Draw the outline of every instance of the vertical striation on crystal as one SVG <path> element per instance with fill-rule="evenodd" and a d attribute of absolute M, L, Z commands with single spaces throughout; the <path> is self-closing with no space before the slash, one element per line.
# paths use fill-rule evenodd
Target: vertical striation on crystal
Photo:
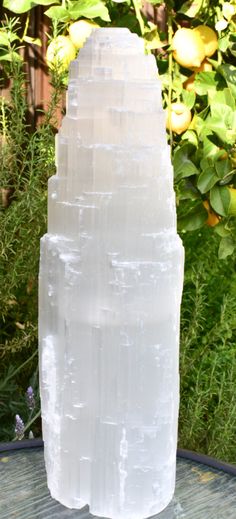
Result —
<path fill-rule="evenodd" d="M 40 332 L 40 377 L 43 431 L 48 485 L 53 497 L 69 508 L 80 508 L 89 503 L 91 514 L 116 519 L 140 519 L 157 513 L 167 506 L 174 493 L 179 393 L 178 353 L 179 345 L 179 318 L 183 279 L 184 254 L 181 241 L 176 232 L 176 214 L 172 169 L 161 100 L 161 89 L 154 56 L 144 54 L 143 41 L 126 29 L 105 28 L 94 31 L 71 66 L 67 100 L 67 112 L 56 140 L 57 174 L 49 179 L 48 210 L 48 233 L 41 239 L 39 328 Z"/>

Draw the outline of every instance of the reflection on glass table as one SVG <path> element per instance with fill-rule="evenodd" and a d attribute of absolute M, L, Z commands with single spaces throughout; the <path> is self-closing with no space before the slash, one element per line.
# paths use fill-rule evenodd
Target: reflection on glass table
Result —
<path fill-rule="evenodd" d="M 0 452 L 0 519 L 7 519 L 85 519 L 91 519 L 95 516 L 90 516 L 88 506 L 79 511 L 68 509 L 52 499 L 47 488 L 43 454 L 43 448 L 31 448 L 29 449 L 11 450 Z M 167 508 L 162 512 L 154 517 L 158 519 L 236 519 L 236 468 L 228 466 L 230 473 L 226 472 L 227 466 L 222 465 L 223 470 L 219 470 L 219 466 L 216 461 L 217 469 L 198 462 L 180 457 L 186 455 L 180 451 L 177 460 L 177 476 L 175 496 Z"/>

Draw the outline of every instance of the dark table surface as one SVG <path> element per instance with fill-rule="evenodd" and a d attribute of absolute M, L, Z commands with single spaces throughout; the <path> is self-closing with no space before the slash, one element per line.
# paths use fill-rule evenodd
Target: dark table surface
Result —
<path fill-rule="evenodd" d="M 67 519 L 92 519 L 87 506 L 81 511 L 68 509 L 51 498 L 47 488 L 43 454 L 43 448 L 35 448 L 0 453 L 0 519 Z M 174 499 L 166 509 L 155 517 L 159 519 L 236 519 L 236 476 L 187 459 L 177 458 L 177 479 Z"/>

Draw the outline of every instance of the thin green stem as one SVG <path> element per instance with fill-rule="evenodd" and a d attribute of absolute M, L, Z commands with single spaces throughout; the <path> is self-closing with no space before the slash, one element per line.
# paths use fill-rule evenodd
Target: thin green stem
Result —
<path fill-rule="evenodd" d="M 2 390 L 10 379 L 12 378 L 21 371 L 22 367 L 23 368 L 37 355 L 38 351 L 36 350 L 28 359 L 15 370 L 12 374 L 5 378 L 5 379 L 0 386 L 0 390 Z"/>
<path fill-rule="evenodd" d="M 219 67 L 222 63 L 222 55 L 220 50 L 218 50 L 217 53 L 217 63 Z"/>
<path fill-rule="evenodd" d="M 25 37 L 27 34 L 29 24 L 30 18 L 30 17 L 29 13 L 28 13 L 26 21 L 24 30 L 23 35 L 21 39 L 21 42 L 23 42 Z"/>
<path fill-rule="evenodd" d="M 169 118 L 170 116 L 172 98 L 172 90 L 173 84 L 172 75 L 173 59 L 172 48 L 169 53 L 168 64 L 168 75 L 169 79 L 168 92 L 168 107 L 167 107 L 169 114 Z M 172 46 L 172 39 L 173 35 L 172 20 L 170 15 L 168 13 L 168 41 L 170 46 Z M 173 135 L 171 127 L 170 130 L 170 144 L 172 150 L 173 142 Z"/>
<path fill-rule="evenodd" d="M 7 123 L 6 119 L 5 104 L 4 99 L 2 96 L 1 103 L 1 123 L 3 139 L 5 140 L 7 132 Z"/>
<path fill-rule="evenodd" d="M 145 31 L 145 27 L 143 17 L 142 19 L 141 11 L 140 7 L 139 2 L 138 0 L 132 0 L 132 1 L 134 8 L 136 16 L 137 19 L 140 27 L 141 35 L 143 36 Z"/>

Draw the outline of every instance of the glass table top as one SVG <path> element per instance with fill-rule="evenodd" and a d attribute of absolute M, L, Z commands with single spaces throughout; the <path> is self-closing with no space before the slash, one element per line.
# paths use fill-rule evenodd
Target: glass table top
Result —
<path fill-rule="evenodd" d="M 0 519 L 91 519 L 95 517 L 89 514 L 88 506 L 80 510 L 67 509 L 59 503 L 52 499 L 47 488 L 43 452 L 42 448 L 36 448 L 0 453 Z M 167 508 L 162 512 L 154 517 L 158 519 L 236 519 L 236 476 L 228 474 L 224 472 L 190 460 L 177 458 L 177 476 L 175 496 Z"/>

